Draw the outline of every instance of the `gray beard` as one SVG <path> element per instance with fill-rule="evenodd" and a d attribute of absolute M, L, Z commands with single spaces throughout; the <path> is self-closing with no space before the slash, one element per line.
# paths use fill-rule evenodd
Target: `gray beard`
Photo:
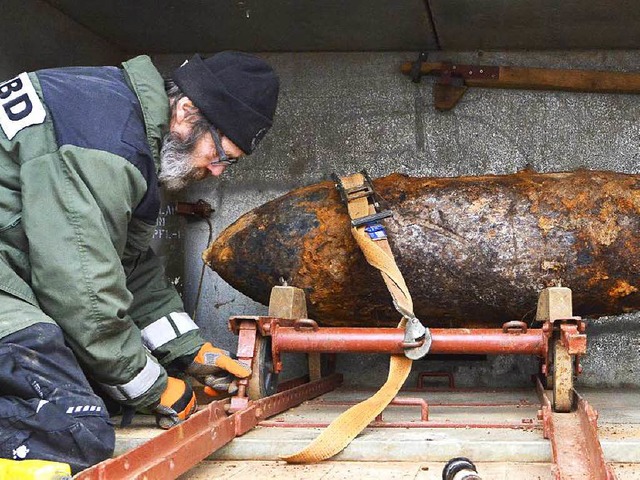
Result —
<path fill-rule="evenodd" d="M 191 160 L 193 151 L 195 147 L 195 142 L 185 141 L 177 135 L 173 133 L 169 133 L 164 136 L 160 153 L 161 163 L 161 169 L 158 178 L 164 187 L 171 191 L 175 191 L 180 190 L 192 183 L 203 178 L 203 173 L 200 168 L 194 166 Z"/>

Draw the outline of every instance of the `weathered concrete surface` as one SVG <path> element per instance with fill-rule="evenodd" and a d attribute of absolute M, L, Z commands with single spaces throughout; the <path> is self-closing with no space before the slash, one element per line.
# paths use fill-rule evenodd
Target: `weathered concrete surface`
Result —
<path fill-rule="evenodd" d="M 344 462 L 365 462 L 351 465 L 361 473 L 360 478 L 370 478 L 364 472 L 383 468 L 385 473 L 370 477 L 434 479 L 434 470 L 440 474 L 445 463 L 452 457 L 465 456 L 476 462 L 480 473 L 488 479 L 515 479 L 550 478 L 551 443 L 543 438 L 541 422 L 537 419 L 538 399 L 533 388 L 524 389 L 496 390 L 472 389 L 401 391 L 400 397 L 423 398 L 429 405 L 429 421 L 448 424 L 449 428 L 367 428 L 342 452 L 330 461 L 305 466 L 287 465 L 277 461 L 281 456 L 301 448 L 318 435 L 320 429 L 312 426 L 284 426 L 285 422 L 302 423 L 328 423 L 349 406 L 337 402 L 354 403 L 370 396 L 373 391 L 340 388 L 270 418 L 267 425 L 259 426 L 236 439 L 208 458 L 217 462 L 203 462 L 179 479 L 184 480 L 211 478 L 245 478 L 249 471 L 237 462 L 248 462 L 257 469 L 250 474 L 255 478 L 261 478 L 268 465 L 274 472 L 264 477 L 330 478 L 353 478 Z M 599 413 L 599 435 L 605 456 L 623 480 L 640 478 L 640 390 L 589 388 L 579 391 Z M 152 417 L 135 416 L 132 426 L 117 430 L 116 453 L 121 453 L 159 434 Z M 384 420 L 392 422 L 411 422 L 420 419 L 419 407 L 389 406 L 384 412 Z M 515 425 L 520 428 L 495 428 L 497 424 Z M 472 426 L 494 424 L 493 428 Z"/>
<path fill-rule="evenodd" d="M 244 461 L 205 461 L 178 479 L 181 480 L 208 480 L 212 478 L 234 479 L 238 480 L 248 478 L 286 478 L 290 480 L 350 480 L 356 478 L 383 478 L 387 480 L 442 480 L 443 462 L 349 462 L 327 461 L 318 464 L 304 465 L 293 465 L 275 461 Z M 474 462 L 478 472 L 484 478 L 495 480 L 549 480 L 553 478 L 550 464 L 542 463 L 504 463 Z M 630 477 L 619 477 L 628 480 L 640 479 L 640 470 L 636 470 L 638 476 Z M 633 466 L 628 466 L 623 472 L 628 473 Z"/>
<path fill-rule="evenodd" d="M 282 91 L 274 127 L 255 154 L 217 180 L 206 181 L 177 198 L 194 201 L 202 197 L 216 208 L 212 223 L 215 236 L 244 213 L 294 188 L 328 179 L 333 171 L 344 175 L 366 167 L 374 178 L 396 172 L 419 176 L 448 176 L 514 173 L 528 166 L 539 172 L 562 171 L 584 168 L 640 173 L 640 96 L 506 90 L 470 89 L 453 111 L 439 113 L 433 108 L 432 93 L 427 78 L 418 86 L 399 73 L 400 64 L 417 56 L 417 52 L 367 53 L 265 54 L 281 76 Z M 584 361 L 585 371 L 580 380 L 581 384 L 640 385 L 640 354 L 632 342 L 640 339 L 640 316 L 629 315 L 624 322 L 604 320 L 590 323 L 591 351 Z M 593 51 L 589 52 L 463 52 L 434 55 L 434 60 L 448 57 L 459 62 L 525 66 L 605 69 L 634 71 L 640 63 L 640 51 Z M 266 308 L 246 298 L 220 280 L 213 272 L 205 271 L 199 322 L 206 334 L 224 345 L 235 349 L 235 338 L 226 332 L 226 320 L 231 314 L 266 314 Z M 454 371 L 459 384 L 526 384 L 536 366 L 533 358 L 494 357 L 485 362 L 461 362 L 420 361 L 414 367 L 414 372 L 424 369 Z M 201 264 L 199 254 L 207 245 L 208 230 L 205 223 L 189 222 L 182 231 L 185 251 L 189 252 L 183 268 L 173 274 L 188 280 L 184 287 L 187 306 L 193 308 Z M 382 384 L 387 370 L 386 358 L 342 356 L 337 361 L 347 383 Z M 166 71 L 180 64 L 188 55 L 155 57 Z"/>
<path fill-rule="evenodd" d="M 367 428 L 347 447 L 334 458 L 338 461 L 445 461 L 458 455 L 489 462 L 551 462 L 551 443 L 543 437 L 541 425 L 536 416 L 539 405 L 535 391 L 530 390 L 496 391 L 474 390 L 421 391 L 401 392 L 400 397 L 423 398 L 429 405 L 429 422 L 452 425 L 452 428 Z M 342 388 L 282 413 L 269 420 L 282 427 L 259 426 L 221 449 L 210 458 L 224 460 L 274 460 L 299 450 L 317 435 L 320 429 L 309 427 L 285 427 L 284 423 L 328 423 L 349 407 L 345 405 L 334 405 L 334 401 L 353 402 L 363 400 L 374 392 L 370 391 L 355 392 Z M 640 463 L 640 391 L 587 389 L 579 393 L 600 413 L 598 421 L 600 441 L 607 461 L 623 463 Z M 384 410 L 384 420 L 391 422 L 410 422 L 420 420 L 419 407 L 389 406 Z M 493 428 L 490 424 L 510 424 L 521 428 Z M 478 429 L 472 425 L 488 425 Z"/>
<path fill-rule="evenodd" d="M 193 469 L 179 478 L 179 480 L 208 480 L 212 478 L 221 478 L 239 480 L 247 478 L 286 478 L 292 480 L 350 480 L 354 478 L 383 478 L 387 480 L 441 480 L 444 462 L 348 462 L 326 461 L 319 464 L 305 465 L 292 465 L 276 461 L 244 461 L 213 461 L 203 462 Z M 553 480 L 551 464 L 544 463 L 474 462 L 478 472 L 483 478 L 494 480 Z M 613 469 L 619 479 L 632 480 L 640 480 L 640 468 L 635 464 L 612 464 Z"/>

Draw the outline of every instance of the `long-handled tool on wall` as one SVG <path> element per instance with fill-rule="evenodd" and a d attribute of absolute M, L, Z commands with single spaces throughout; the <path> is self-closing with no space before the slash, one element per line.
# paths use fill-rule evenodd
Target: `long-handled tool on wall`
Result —
<path fill-rule="evenodd" d="M 435 109 L 444 111 L 452 109 L 470 87 L 545 90 L 557 90 L 577 92 L 640 94 L 640 73 L 630 72 L 535 68 L 462 64 L 446 61 L 428 62 L 427 54 L 423 52 L 415 62 L 406 62 L 400 67 L 403 74 L 410 75 L 414 82 L 419 82 L 424 75 L 438 76 L 433 88 Z"/>

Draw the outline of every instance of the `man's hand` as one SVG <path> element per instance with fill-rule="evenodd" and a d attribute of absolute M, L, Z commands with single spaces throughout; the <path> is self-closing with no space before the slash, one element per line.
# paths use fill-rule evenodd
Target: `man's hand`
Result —
<path fill-rule="evenodd" d="M 207 342 L 200 349 L 193 360 L 186 368 L 186 373 L 192 376 L 205 385 L 205 393 L 213 396 L 227 393 L 232 394 L 237 391 L 236 378 L 246 378 L 251 374 L 251 370 L 244 364 L 235 359 L 235 356 L 224 350 L 214 347 L 211 343 Z"/>
<path fill-rule="evenodd" d="M 185 420 L 194 413 L 197 407 L 196 397 L 190 385 L 183 380 L 173 377 L 168 377 L 167 387 L 161 396 L 159 404 L 153 410 L 156 416 L 156 422 L 160 428 L 167 429 Z"/>

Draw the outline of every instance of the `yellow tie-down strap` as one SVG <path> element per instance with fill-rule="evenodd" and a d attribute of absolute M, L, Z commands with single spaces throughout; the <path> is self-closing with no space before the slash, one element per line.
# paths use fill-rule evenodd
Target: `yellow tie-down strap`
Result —
<path fill-rule="evenodd" d="M 343 450 L 352 440 L 378 416 L 395 397 L 409 375 L 412 365 L 412 360 L 402 355 L 391 355 L 388 378 L 385 383 L 372 397 L 351 407 L 334 420 L 318 437 L 300 451 L 282 459 L 290 463 L 312 463 L 321 461 L 331 457 Z M 403 277 L 397 266 L 389 245 L 387 239 L 372 240 L 364 230 L 365 226 L 352 227 L 352 234 L 360 247 L 368 263 L 379 270 L 396 304 L 413 315 L 413 303 Z M 366 197 L 348 199 L 347 206 L 351 219 L 362 218 L 376 211 Z M 347 189 L 363 185 L 365 178 L 359 173 L 341 179 L 343 187 Z M 406 321 L 404 317 L 397 327 L 404 328 Z"/>

